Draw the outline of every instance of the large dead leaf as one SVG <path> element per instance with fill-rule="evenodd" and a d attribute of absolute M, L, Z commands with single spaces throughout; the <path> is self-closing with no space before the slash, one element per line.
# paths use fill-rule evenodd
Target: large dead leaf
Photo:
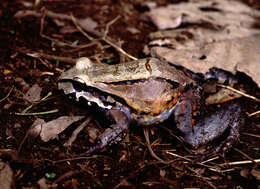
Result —
<path fill-rule="evenodd" d="M 5 163 L 1 161 L 0 164 L 0 188 L 6 189 L 10 189 L 14 187 L 13 172 L 11 168 L 8 163 Z"/>
<path fill-rule="evenodd" d="M 230 33 L 240 28 L 249 28 L 255 24 L 255 19 L 260 16 L 260 12 L 238 1 L 218 0 L 198 0 L 193 2 L 184 3 L 169 5 L 165 7 L 161 7 L 153 9 L 148 13 L 148 15 L 153 23 L 160 29 L 166 29 L 179 27 L 182 24 L 208 24 L 214 26 L 219 29 L 229 30 Z"/>
<path fill-rule="evenodd" d="M 47 142 L 50 140 L 55 138 L 63 131 L 74 122 L 78 121 L 84 117 L 85 116 L 62 116 L 57 119 L 47 122 L 47 123 L 42 120 L 38 121 L 37 124 L 34 123 L 31 129 L 30 133 L 34 136 L 39 134 L 42 141 Z"/>
<path fill-rule="evenodd" d="M 252 29 L 241 29 L 235 30 L 231 33 L 227 30 L 214 30 L 196 26 L 190 26 L 190 27 L 174 29 L 175 30 L 161 30 L 150 34 L 149 36 L 152 41 L 148 45 L 167 46 L 173 49 L 191 49 L 203 47 L 205 44 L 215 42 L 232 39 L 237 38 L 241 38 L 250 36 L 258 34 L 260 34 L 260 30 Z"/>
<path fill-rule="evenodd" d="M 206 73 L 210 68 L 214 67 L 229 71 L 235 74 L 237 71 L 246 73 L 248 75 L 260 86 L 260 35 L 250 37 L 235 39 L 218 42 L 214 43 L 206 44 L 204 47 L 196 49 L 174 50 L 164 47 L 153 47 L 151 52 L 153 56 L 164 58 L 168 61 L 173 63 L 176 65 L 180 65 L 185 67 L 195 72 Z"/>
<path fill-rule="evenodd" d="M 171 20 L 175 22 L 175 18 L 182 16 L 182 23 L 187 25 L 182 29 L 180 24 L 178 29 L 170 30 L 161 30 L 154 33 L 150 34 L 151 41 L 149 45 L 153 45 L 150 50 L 151 55 L 156 57 L 163 58 L 174 64 L 183 66 L 195 72 L 203 73 L 208 72 L 210 68 L 214 67 L 229 71 L 235 74 L 237 72 L 243 72 L 250 76 L 260 87 L 260 78 L 258 77 L 260 73 L 260 30 L 255 27 L 259 21 L 260 12 L 249 7 L 237 1 L 219 0 L 218 1 L 211 0 L 207 1 L 196 1 L 172 5 L 165 7 L 161 7 L 154 9 L 148 14 L 155 24 L 160 28 L 160 23 Z M 162 16 L 161 12 L 167 13 Z M 169 16 L 166 18 L 163 16 Z"/>

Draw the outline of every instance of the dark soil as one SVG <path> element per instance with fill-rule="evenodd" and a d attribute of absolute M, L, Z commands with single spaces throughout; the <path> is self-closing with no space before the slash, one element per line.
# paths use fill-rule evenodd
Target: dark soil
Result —
<path fill-rule="evenodd" d="M 126 52 L 136 57 L 145 57 L 143 50 L 145 44 L 149 41 L 148 34 L 156 29 L 151 23 L 140 20 L 141 15 L 149 9 L 144 5 L 146 1 L 134 0 L 130 3 L 126 0 L 65 0 L 45 0 L 35 7 L 32 1 L 0 1 L 0 108 L 0 153 L 2 161 L 9 163 L 14 173 L 14 187 L 19 188 L 27 187 L 34 188 L 39 188 L 38 181 L 46 177 L 46 182 L 56 188 L 215 188 L 260 188 L 260 183 L 251 171 L 257 171 L 259 180 L 259 165 L 255 163 L 221 166 L 223 163 L 255 159 L 259 159 L 260 114 L 247 118 L 246 125 L 242 128 L 240 141 L 238 145 L 223 157 L 219 156 L 219 158 L 207 164 L 216 168 L 221 168 L 217 171 L 209 168 L 166 153 L 168 151 L 190 159 L 196 159 L 195 155 L 190 153 L 172 134 L 177 136 L 178 132 L 174 130 L 169 133 L 169 123 L 151 129 L 153 133 L 150 137 L 155 153 L 165 160 L 175 160 L 169 164 L 164 164 L 153 158 L 147 149 L 146 143 L 143 133 L 143 128 L 136 126 L 131 127 L 128 138 L 121 143 L 112 146 L 105 152 L 83 159 L 72 159 L 74 155 L 87 150 L 91 144 L 86 129 L 81 132 L 71 148 L 64 147 L 63 143 L 68 139 L 73 131 L 81 123 L 76 123 L 67 129 L 55 139 L 45 143 L 38 139 L 30 141 L 23 141 L 33 122 L 38 118 L 49 121 L 65 115 L 94 115 L 86 107 L 70 102 L 57 87 L 57 80 L 60 74 L 74 64 L 68 59 L 63 59 L 55 57 L 49 57 L 45 55 L 54 55 L 60 57 L 75 58 L 86 56 L 103 62 L 118 63 L 122 58 L 119 52 L 103 41 L 86 48 L 74 48 L 54 41 L 54 39 L 69 44 L 78 42 L 79 46 L 91 43 L 88 39 L 79 32 L 64 34 L 59 32 L 63 25 L 75 26 L 71 21 L 55 19 L 45 16 L 42 33 L 47 37 L 40 35 L 41 22 L 44 14 L 37 16 L 30 15 L 22 18 L 14 18 L 15 13 L 20 10 L 33 10 L 37 12 L 43 12 L 47 10 L 68 15 L 72 14 L 77 18 L 90 17 L 98 23 L 98 31 L 104 31 L 107 24 L 118 16 L 121 17 L 110 26 L 107 36 L 122 47 Z M 33 84 L 38 84 L 42 89 L 41 98 L 52 92 L 51 96 L 46 100 L 33 105 L 29 112 L 43 112 L 58 109 L 57 113 L 29 116 L 16 115 L 32 104 L 22 97 Z M 244 98 L 238 101 L 245 108 L 245 112 L 254 112 L 260 109 L 260 105 L 254 101 Z M 247 86 L 249 94 L 260 97 L 260 93 L 256 86 Z M 254 8 L 260 9 L 260 3 L 256 0 L 243 0 Z M 178 1 L 157 0 L 157 5 L 166 5 L 170 3 L 177 3 Z M 139 33 L 133 34 L 125 29 L 129 27 L 139 29 Z M 43 53 L 40 58 L 31 56 L 34 52 Z M 96 39 L 100 37 L 92 33 L 88 34 Z M 96 123 L 93 118 L 92 125 Z M 53 178 L 49 175 L 54 173 Z"/>

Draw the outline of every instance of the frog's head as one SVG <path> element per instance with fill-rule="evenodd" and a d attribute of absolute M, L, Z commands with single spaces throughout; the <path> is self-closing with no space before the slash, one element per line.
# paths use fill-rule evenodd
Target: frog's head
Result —
<path fill-rule="evenodd" d="M 82 98 L 88 102 L 88 105 L 92 105 L 94 103 L 98 105 L 98 106 L 102 108 L 110 109 L 113 107 L 100 99 L 104 99 L 95 89 L 95 93 L 93 88 L 95 85 L 92 80 L 89 76 L 88 71 L 92 68 L 93 64 L 88 58 L 84 57 L 83 57 L 79 59 L 78 59 L 75 66 L 72 68 L 61 74 L 61 75 L 58 82 L 58 87 L 59 89 L 64 91 L 65 94 L 69 96 L 73 96 L 79 102 L 81 97 Z"/>

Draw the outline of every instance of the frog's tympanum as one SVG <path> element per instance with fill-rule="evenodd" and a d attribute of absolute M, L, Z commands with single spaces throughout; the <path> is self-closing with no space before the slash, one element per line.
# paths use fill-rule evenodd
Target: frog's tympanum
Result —
<path fill-rule="evenodd" d="M 96 63 L 92 63 L 88 58 L 80 58 L 75 66 L 61 75 L 58 85 L 66 94 L 74 97 L 77 101 L 86 100 L 90 106 L 94 105 L 108 113 L 113 120 L 113 124 L 108 128 L 99 136 L 97 144 L 92 147 L 84 154 L 89 155 L 97 151 L 104 151 L 108 146 L 121 140 L 125 135 L 129 127 L 130 123 L 137 125 L 144 126 L 155 125 L 162 122 L 170 117 L 174 118 L 176 126 L 184 135 L 184 140 L 195 149 L 219 137 L 225 132 L 229 133 L 227 137 L 219 144 L 218 149 L 226 152 L 239 137 L 239 128 L 243 121 L 241 114 L 241 108 L 237 105 L 233 105 L 220 109 L 213 113 L 206 116 L 199 116 L 200 110 L 204 108 L 203 89 L 194 80 L 185 75 L 182 71 L 178 70 L 172 65 L 164 61 L 154 58 L 148 58 L 135 61 L 111 65 Z"/>

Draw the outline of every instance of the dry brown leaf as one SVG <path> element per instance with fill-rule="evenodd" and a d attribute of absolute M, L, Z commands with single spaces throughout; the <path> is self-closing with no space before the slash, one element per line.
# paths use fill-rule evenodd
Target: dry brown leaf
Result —
<path fill-rule="evenodd" d="M 30 133 L 35 133 L 35 134 L 39 133 L 40 135 L 41 140 L 45 141 L 43 142 L 47 142 L 50 140 L 55 138 L 63 131 L 74 122 L 78 121 L 84 117 L 85 116 L 63 116 L 54 120 L 47 122 L 48 123 L 40 121 L 39 124 L 32 126 Z"/>
<path fill-rule="evenodd" d="M 240 175 L 243 177 L 248 178 L 249 174 L 249 170 L 245 168 L 240 171 Z"/>
<path fill-rule="evenodd" d="M 210 0 L 206 1 L 194 1 L 186 3 L 182 3 L 169 5 L 165 7 L 159 7 L 151 10 L 148 15 L 154 24 L 160 29 L 166 29 L 179 27 L 181 23 L 188 24 L 214 24 L 217 28 L 232 31 L 242 27 L 244 28 L 253 26 L 255 22 L 255 17 L 260 17 L 260 12 L 242 3 L 237 1 L 217 0 Z"/>
<path fill-rule="evenodd" d="M 140 33 L 140 29 L 139 31 L 137 28 L 133 27 L 128 27 L 125 29 L 131 33 L 131 34 L 135 34 Z"/>
<path fill-rule="evenodd" d="M 38 84 L 34 84 L 27 92 L 24 96 L 24 99 L 30 102 L 36 102 L 40 100 L 41 98 L 41 93 L 42 89 Z"/>
<path fill-rule="evenodd" d="M 12 189 L 14 185 L 13 186 L 14 182 L 13 177 L 13 172 L 11 168 L 8 163 L 0 162 L 0 186 L 1 184 L 0 188 L 8 189 Z"/>
<path fill-rule="evenodd" d="M 207 97 L 205 101 L 207 105 L 212 104 L 224 103 L 224 102 L 232 100 L 238 98 L 240 98 L 242 95 L 239 94 L 227 89 L 223 88 L 222 88 L 216 93 L 212 94 Z"/>
<path fill-rule="evenodd" d="M 260 77 L 258 77 L 260 73 L 260 30 L 254 27 L 259 20 L 260 15 L 260 11 L 254 9 L 238 1 L 218 0 L 210 0 L 208 1 L 194 1 L 186 3 L 175 4 L 157 8 L 151 10 L 148 14 L 155 24 L 160 28 L 160 24 L 164 22 L 165 16 L 167 16 L 166 21 L 182 16 L 182 23 L 186 24 L 185 28 L 180 28 L 166 31 L 162 30 L 150 34 L 151 41 L 149 45 L 152 45 L 150 52 L 152 56 L 166 59 L 170 62 L 187 68 L 195 72 L 206 73 L 210 68 L 214 67 L 229 71 L 235 74 L 237 72 L 243 72 L 249 76 L 260 86 Z M 155 45 L 167 45 L 167 47 L 159 47 Z M 166 13 L 162 18 L 161 13 Z M 169 24 L 167 28 L 171 28 L 171 24 Z"/>
<path fill-rule="evenodd" d="M 98 23 L 91 18 L 88 17 L 83 19 L 78 19 L 78 23 L 82 29 L 83 28 L 86 31 L 92 34 L 95 34 L 100 32 L 96 30 L 96 29 L 98 25 Z"/>
<path fill-rule="evenodd" d="M 260 170 L 259 170 L 255 168 L 253 170 L 252 168 L 251 175 L 252 175 L 257 179 L 255 180 L 260 180 Z"/>
<path fill-rule="evenodd" d="M 35 138 L 40 135 L 41 131 L 41 126 L 47 123 L 42 119 L 38 118 L 33 122 L 33 125 L 32 123 L 31 127 L 29 131 L 29 135 L 34 138 Z"/>
<path fill-rule="evenodd" d="M 191 26 L 189 27 L 184 28 L 180 28 L 173 30 L 161 30 L 150 34 L 149 36 L 152 41 L 148 44 L 151 45 L 156 45 L 157 41 L 161 39 L 166 40 L 167 38 L 167 43 L 162 45 L 167 45 L 167 46 L 172 48 L 173 49 L 194 49 L 203 47 L 205 44 L 215 42 L 226 40 L 230 39 L 239 38 L 250 36 L 257 34 L 260 34 L 260 30 L 243 28 L 237 29 L 231 32 L 229 31 L 231 30 L 214 30 L 196 26 Z"/>
<path fill-rule="evenodd" d="M 44 189 L 57 188 L 57 184 L 49 184 L 47 179 L 44 177 L 43 177 L 37 181 L 38 186 L 39 184 L 40 189 Z"/>
<path fill-rule="evenodd" d="M 164 47 L 153 47 L 151 50 L 152 56 L 163 58 L 172 63 L 176 65 L 183 66 L 195 72 L 205 73 L 209 71 L 210 68 L 214 67 L 222 69 L 233 73 L 240 72 L 244 72 L 254 80 L 260 88 L 260 35 L 254 35 L 254 36 L 242 38 L 231 39 L 229 40 L 206 44 L 202 48 L 194 49 L 178 50 L 174 50 Z"/>

